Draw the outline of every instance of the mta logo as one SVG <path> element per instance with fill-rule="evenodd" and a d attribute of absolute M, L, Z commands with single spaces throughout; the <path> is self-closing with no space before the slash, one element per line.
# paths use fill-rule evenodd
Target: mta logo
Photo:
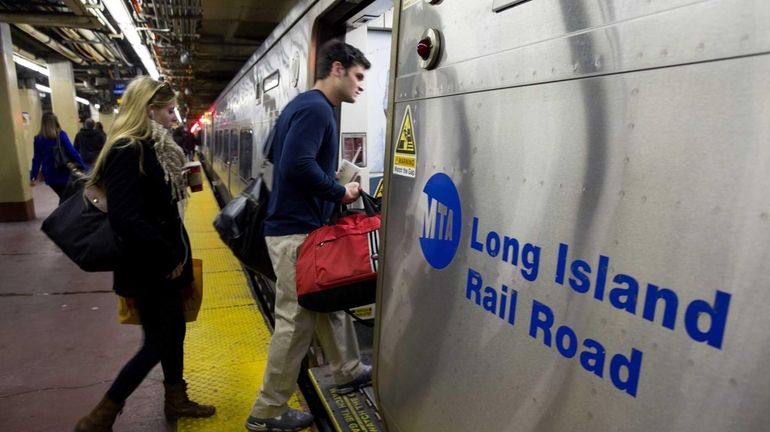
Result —
<path fill-rule="evenodd" d="M 450 177 L 442 173 L 437 173 L 430 178 L 423 189 L 423 194 L 420 200 L 420 210 L 418 214 L 422 216 L 422 226 L 420 240 L 420 245 L 425 258 L 431 266 L 437 269 L 442 269 L 449 265 L 453 259 L 459 246 L 462 220 L 462 210 L 458 192 Z"/>

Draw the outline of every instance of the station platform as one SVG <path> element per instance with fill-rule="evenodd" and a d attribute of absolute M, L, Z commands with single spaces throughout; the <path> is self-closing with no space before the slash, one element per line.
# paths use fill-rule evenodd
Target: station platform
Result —
<path fill-rule="evenodd" d="M 52 190 L 41 183 L 32 188 L 37 218 L 29 222 L 0 224 L 0 399 L 0 431 L 56 432 L 72 430 L 78 418 L 87 413 L 102 397 L 120 369 L 141 345 L 142 332 L 140 326 L 119 324 L 117 320 L 117 298 L 111 289 L 111 273 L 88 273 L 78 269 L 40 230 L 41 221 L 56 207 L 58 199 Z M 216 415 L 208 419 L 185 419 L 169 424 L 163 414 L 163 377 L 160 367 L 155 368 L 139 388 L 128 400 L 114 427 L 114 431 L 242 431 L 251 406 L 260 386 L 270 338 L 270 330 L 256 303 L 243 270 L 213 229 L 212 221 L 219 208 L 213 194 L 206 183 L 204 191 L 192 194 L 185 212 L 185 224 L 191 237 L 193 256 L 203 260 L 204 296 L 202 308 L 197 321 L 188 324 L 185 346 L 185 372 L 191 398 L 217 407 Z M 307 409 L 298 391 L 290 402 L 294 408 Z"/>

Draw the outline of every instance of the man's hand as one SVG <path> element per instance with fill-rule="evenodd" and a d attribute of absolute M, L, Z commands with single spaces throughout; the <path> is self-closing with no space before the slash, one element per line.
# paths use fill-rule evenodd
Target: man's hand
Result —
<path fill-rule="evenodd" d="M 359 198 L 361 190 L 361 185 L 357 182 L 352 182 L 345 185 L 346 191 L 344 196 L 342 199 L 342 204 L 349 204 L 355 202 Z"/>

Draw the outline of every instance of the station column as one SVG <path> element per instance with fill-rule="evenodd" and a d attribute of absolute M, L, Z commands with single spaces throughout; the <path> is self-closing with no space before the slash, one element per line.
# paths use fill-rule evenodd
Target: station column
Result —
<path fill-rule="evenodd" d="M 53 112 L 57 117 L 61 127 L 67 134 L 72 142 L 79 128 L 79 122 L 73 71 L 71 62 L 64 60 L 48 60 L 49 79 Z"/>
<path fill-rule="evenodd" d="M 26 80 L 20 80 L 23 82 L 19 90 L 22 118 L 22 146 L 26 153 L 26 158 L 27 166 L 31 167 L 34 150 L 33 145 L 34 136 L 39 132 L 42 112 L 39 92 L 35 87 L 35 79 L 28 79 Z"/>
<path fill-rule="evenodd" d="M 11 36 L 9 24 L 0 22 L 0 222 L 8 222 L 30 220 L 35 218 L 34 208 L 30 186 L 29 171 L 26 154 L 22 142 L 22 120 L 16 70 L 13 56 Z"/>

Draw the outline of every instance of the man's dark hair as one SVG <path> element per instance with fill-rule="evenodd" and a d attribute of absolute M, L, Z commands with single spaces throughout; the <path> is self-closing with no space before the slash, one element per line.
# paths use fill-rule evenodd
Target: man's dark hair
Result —
<path fill-rule="evenodd" d="M 84 128 L 87 129 L 93 129 L 95 125 L 95 121 L 91 118 L 89 118 L 84 121 Z"/>
<path fill-rule="evenodd" d="M 319 51 L 316 64 L 316 79 L 320 80 L 329 76 L 332 65 L 335 61 L 339 61 L 345 69 L 355 65 L 359 65 L 367 69 L 371 68 L 371 64 L 362 52 L 358 49 L 344 42 L 337 40 L 331 40 L 323 45 Z"/>

